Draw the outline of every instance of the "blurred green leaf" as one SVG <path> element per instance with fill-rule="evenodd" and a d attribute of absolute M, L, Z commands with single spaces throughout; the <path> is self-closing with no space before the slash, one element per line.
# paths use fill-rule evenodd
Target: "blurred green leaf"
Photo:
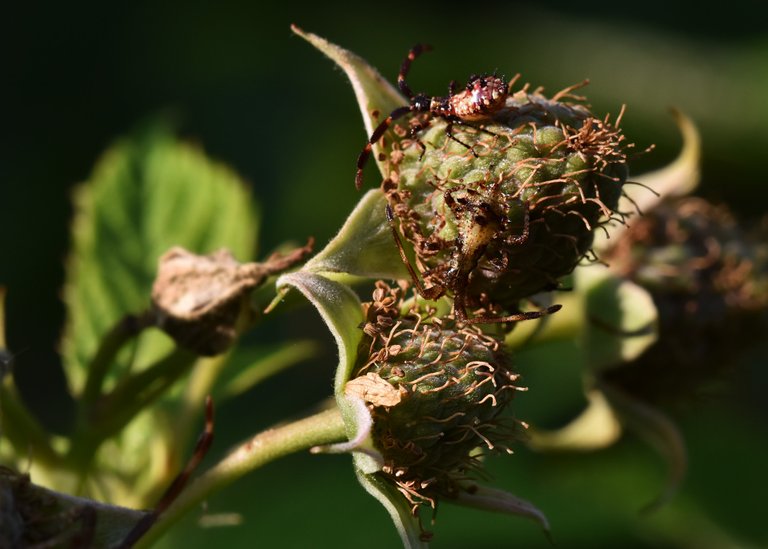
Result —
<path fill-rule="evenodd" d="M 72 247 L 67 267 L 64 297 L 68 311 L 62 344 L 65 366 L 73 390 L 78 393 L 82 390 L 89 363 L 105 333 L 126 314 L 141 312 L 149 306 L 149 298 L 159 256 L 172 246 L 180 245 L 196 253 L 207 253 L 224 246 L 242 261 L 252 259 L 257 235 L 257 217 L 248 191 L 238 176 L 226 166 L 208 159 L 200 149 L 177 141 L 165 127 L 152 126 L 129 138 L 120 140 L 103 155 L 89 179 L 77 189 L 74 198 L 76 213 L 72 230 Z M 171 347 L 170 341 L 156 333 L 144 333 L 132 356 L 124 352 L 118 359 L 124 369 L 132 362 L 139 366 L 157 358 Z M 114 366 L 107 376 L 107 383 L 116 376 Z"/>
<path fill-rule="evenodd" d="M 653 208 L 662 200 L 669 197 L 684 196 L 694 191 L 698 185 L 701 177 L 701 138 L 694 122 L 683 113 L 673 109 L 672 114 L 681 133 L 683 141 L 681 151 L 675 160 L 663 168 L 637 176 L 634 180 L 659 194 L 643 193 L 633 198 L 635 202 L 641 211 L 647 211 Z M 625 202 L 625 207 L 630 205 Z"/>
<path fill-rule="evenodd" d="M 587 392 L 588 405 L 580 414 L 563 427 L 551 431 L 543 430 L 532 427 L 529 431 L 530 438 L 528 442 L 528 446 L 538 451 L 589 451 L 609 446 L 617 441 L 622 432 L 621 425 L 604 394 L 596 389 L 592 389 Z"/>
<path fill-rule="evenodd" d="M 677 425 L 661 411 L 643 402 L 638 400 L 606 383 L 598 381 L 597 386 L 608 400 L 614 412 L 620 416 L 622 422 L 627 428 L 631 429 L 650 444 L 659 454 L 665 462 L 667 471 L 663 492 L 657 498 L 645 507 L 645 511 L 652 511 L 669 502 L 679 489 L 687 471 L 688 461 L 686 446 L 681 433 Z"/>

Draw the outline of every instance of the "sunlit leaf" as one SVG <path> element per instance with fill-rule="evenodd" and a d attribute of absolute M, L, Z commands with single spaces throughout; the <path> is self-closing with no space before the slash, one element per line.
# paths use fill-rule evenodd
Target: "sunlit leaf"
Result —
<path fill-rule="evenodd" d="M 371 278 L 408 278 L 408 273 L 399 255 L 385 214 L 386 200 L 381 190 L 372 190 L 365 194 L 348 218 L 338 234 L 330 241 L 328 245 L 306 264 L 305 270 L 321 273 L 344 273 Z"/>
<path fill-rule="evenodd" d="M 62 348 L 69 380 L 76 393 L 81 390 L 86 371 L 100 340 L 110 327 L 126 314 L 140 312 L 148 307 L 152 281 L 156 271 L 158 258 L 169 248 L 178 245 L 198 253 L 207 253 L 225 246 L 242 261 L 252 259 L 256 238 L 256 217 L 249 193 L 236 174 L 225 166 L 209 159 L 197 147 L 180 143 L 166 130 L 153 127 L 118 142 L 103 155 L 88 181 L 78 188 L 74 197 L 76 213 L 72 231 L 72 248 L 67 268 L 64 296 L 68 312 Z M 144 335 L 136 348 L 135 365 L 139 367 L 171 345 L 161 337 L 154 333 Z M 122 368 L 128 367 L 128 353 L 122 357 Z"/>

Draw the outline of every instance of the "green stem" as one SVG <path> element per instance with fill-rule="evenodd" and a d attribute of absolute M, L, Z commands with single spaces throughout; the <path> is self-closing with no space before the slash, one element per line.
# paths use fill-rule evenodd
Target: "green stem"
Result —
<path fill-rule="evenodd" d="M 292 423 L 264 431 L 237 447 L 216 465 L 194 481 L 160 517 L 157 522 L 137 544 L 135 549 L 148 548 L 155 542 L 177 521 L 187 512 L 201 503 L 213 493 L 231 484 L 246 474 L 272 461 L 292 453 L 310 448 L 314 446 L 328 444 L 346 439 L 346 430 L 340 411 L 334 408 Z"/>
<path fill-rule="evenodd" d="M 49 435 L 27 408 L 22 401 L 10 374 L 6 379 L 0 382 L 0 414 L 2 433 L 11 443 L 16 451 L 16 456 L 33 455 L 35 460 L 48 466 L 55 467 L 60 463 L 60 457 L 50 445 Z"/>
<path fill-rule="evenodd" d="M 106 438 L 118 432 L 139 413 L 166 391 L 184 374 L 189 371 L 199 357 L 190 351 L 181 348 L 177 348 L 165 357 L 146 369 L 125 379 L 116 386 L 112 392 L 104 396 L 102 401 L 98 403 L 95 409 L 96 413 L 93 423 L 93 428 L 101 437 Z"/>
<path fill-rule="evenodd" d="M 89 410 L 91 406 L 100 396 L 104 380 L 117 354 L 126 343 L 137 336 L 144 329 L 150 325 L 149 314 L 138 315 L 126 315 L 101 339 L 100 344 L 88 367 L 88 375 L 80 402 L 83 410 Z"/>

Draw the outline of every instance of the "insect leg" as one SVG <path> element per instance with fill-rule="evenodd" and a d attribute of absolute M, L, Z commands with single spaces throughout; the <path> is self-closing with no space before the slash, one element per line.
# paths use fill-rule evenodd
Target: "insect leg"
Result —
<path fill-rule="evenodd" d="M 416 44 L 409 52 L 405 59 L 403 60 L 397 80 L 400 91 L 409 99 L 414 95 L 410 88 L 406 82 L 406 78 L 413 60 L 414 60 L 424 52 L 432 50 L 431 46 L 424 44 Z"/>
<path fill-rule="evenodd" d="M 358 191 L 362 188 L 363 170 L 372 150 L 372 146 L 377 142 L 391 125 L 393 121 L 403 116 L 412 110 L 411 106 L 404 106 L 396 109 L 389 114 L 374 130 L 368 141 L 359 155 L 357 162 L 357 170 L 355 178 L 355 185 Z"/>
<path fill-rule="evenodd" d="M 526 312 L 498 317 L 478 316 L 467 321 L 471 324 L 484 324 L 495 323 L 516 322 L 535 319 L 550 315 L 558 311 L 563 307 L 559 304 L 556 304 L 539 311 Z"/>
<path fill-rule="evenodd" d="M 441 297 L 444 293 L 444 289 L 438 286 L 434 286 L 427 288 L 423 285 L 410 261 L 407 256 L 404 249 L 401 238 L 395 225 L 394 214 L 390 205 L 386 204 L 386 217 L 394 238 L 401 259 L 411 277 L 417 292 L 426 299 L 432 300 Z"/>

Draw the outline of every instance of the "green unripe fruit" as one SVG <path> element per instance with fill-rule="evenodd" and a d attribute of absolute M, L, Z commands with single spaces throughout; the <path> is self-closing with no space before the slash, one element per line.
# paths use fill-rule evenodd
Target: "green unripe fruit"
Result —
<path fill-rule="evenodd" d="M 348 383 L 347 391 L 355 392 L 368 403 L 373 419 L 373 440 L 384 459 L 383 474 L 393 481 L 414 506 L 454 493 L 456 479 L 464 479 L 478 464 L 475 451 L 478 447 L 507 449 L 514 438 L 514 425 L 500 420 L 498 416 L 514 395 L 516 375 L 509 369 L 510 362 L 499 341 L 474 328 L 458 328 L 452 318 L 441 319 L 413 310 L 400 316 L 398 294 L 380 283 L 372 303 L 367 305 L 366 336 L 361 346 L 354 379 Z"/>
<path fill-rule="evenodd" d="M 563 99 L 570 97 L 566 92 L 551 100 L 537 93 L 519 92 L 507 98 L 507 106 L 481 125 L 450 124 L 442 118 L 422 114 L 414 120 L 426 128 L 417 134 L 419 145 L 400 127 L 402 139 L 390 145 L 389 176 L 382 184 L 406 240 L 412 243 L 426 286 L 436 286 L 454 294 L 458 305 L 474 310 L 481 306 L 513 311 L 520 300 L 557 285 L 559 278 L 571 272 L 591 247 L 594 229 L 615 213 L 627 174 L 624 138 L 616 125 L 593 117 L 586 107 Z"/>

